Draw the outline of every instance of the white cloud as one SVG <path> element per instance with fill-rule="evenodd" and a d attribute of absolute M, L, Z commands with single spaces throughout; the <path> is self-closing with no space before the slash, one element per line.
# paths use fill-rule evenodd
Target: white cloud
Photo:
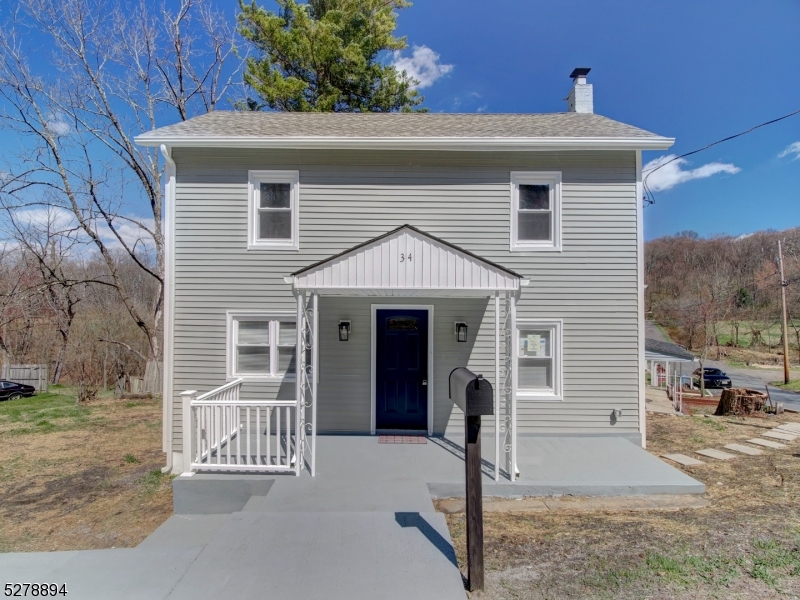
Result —
<path fill-rule="evenodd" d="M 440 55 L 428 47 L 424 46 L 414 46 L 412 56 L 408 57 L 402 56 L 399 50 L 394 52 L 392 65 L 399 71 L 405 71 L 407 75 L 419 82 L 415 87 L 420 89 L 431 86 L 436 80 L 452 71 L 455 65 L 443 64 L 439 63 Z"/>
<path fill-rule="evenodd" d="M 90 242 L 89 237 L 79 228 L 77 220 L 71 211 L 58 207 L 39 207 L 15 211 L 15 219 L 22 227 L 29 228 L 43 232 L 48 230 L 54 233 L 70 233 L 82 242 Z M 149 233 L 134 223 L 123 218 L 115 220 L 114 227 L 122 239 L 129 248 L 136 247 L 137 251 L 150 252 L 154 250 L 153 240 Z M 93 229 L 109 249 L 123 249 L 122 245 L 117 237 L 104 220 L 95 219 Z M 153 218 L 132 217 L 152 231 L 154 224 Z"/>
<path fill-rule="evenodd" d="M 778 155 L 778 158 L 782 158 L 794 155 L 794 160 L 800 160 L 800 141 L 791 144 Z"/>
<path fill-rule="evenodd" d="M 75 219 L 72 213 L 64 209 L 56 207 L 36 207 L 38 208 L 22 209 L 15 210 L 14 220 L 22 227 L 27 228 L 32 228 L 40 231 L 49 230 L 54 233 L 64 232 L 75 228 Z"/>
<path fill-rule="evenodd" d="M 71 130 L 70 124 L 58 115 L 51 115 L 45 124 L 46 128 L 53 134 L 56 136 L 65 136 L 69 134 Z"/>
<path fill-rule="evenodd" d="M 113 227 L 125 243 L 130 248 L 149 252 L 155 249 L 152 238 L 148 232 L 137 225 L 125 219 L 117 219 Z M 104 221 L 98 221 L 96 225 L 96 231 L 107 246 L 111 248 L 123 248 L 116 236 Z M 152 218 L 142 218 L 136 217 L 136 220 L 140 222 L 146 227 L 152 230 L 154 226 L 154 222 Z"/>
<path fill-rule="evenodd" d="M 649 173 L 662 165 L 666 165 L 651 174 L 647 179 L 647 187 L 654 192 L 669 190 L 679 184 L 696 179 L 707 178 L 720 173 L 736 174 L 742 170 L 731 163 L 712 162 L 694 169 L 685 170 L 683 167 L 689 164 L 687 160 L 682 158 L 675 160 L 669 164 L 664 164 L 674 159 L 675 155 L 671 154 L 657 158 L 647 163 L 643 168 L 643 174 L 645 177 Z"/>

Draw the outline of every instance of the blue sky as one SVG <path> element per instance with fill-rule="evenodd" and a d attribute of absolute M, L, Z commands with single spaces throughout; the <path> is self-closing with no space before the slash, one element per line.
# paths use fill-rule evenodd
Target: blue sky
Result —
<path fill-rule="evenodd" d="M 680 154 L 800 108 L 800 3 L 795 0 L 632 2 L 494 0 L 490 3 L 459 0 L 418 1 L 399 16 L 399 33 L 408 37 L 409 45 L 426 45 L 439 55 L 439 61 L 454 68 L 423 90 L 427 106 L 436 111 L 545 112 L 566 110 L 564 99 L 570 88 L 569 74 L 574 66 L 591 66 L 595 112 L 676 139 L 676 144 L 667 152 L 645 152 L 644 163 L 670 153 Z M 737 235 L 767 228 L 781 229 L 800 225 L 800 161 L 797 153 L 778 158 L 779 153 L 800 139 L 799 115 L 688 158 L 681 170 L 693 170 L 713 162 L 728 165 L 727 171 L 705 178 L 693 179 L 656 193 L 656 204 L 645 209 L 645 232 L 648 239 L 690 228 L 705 236 L 720 233 Z"/>

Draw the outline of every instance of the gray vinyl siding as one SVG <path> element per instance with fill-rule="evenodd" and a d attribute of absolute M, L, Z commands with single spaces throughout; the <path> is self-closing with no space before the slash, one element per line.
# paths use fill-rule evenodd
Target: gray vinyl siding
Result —
<path fill-rule="evenodd" d="M 177 167 L 175 252 L 174 379 L 174 449 L 180 450 L 180 392 L 188 388 L 205 392 L 226 382 L 226 310 L 296 310 L 286 275 L 406 223 L 520 273 L 532 282 L 522 290 L 517 309 L 518 318 L 563 319 L 563 402 L 518 400 L 519 434 L 630 433 L 638 432 L 638 359 L 636 178 L 634 152 L 497 153 L 290 151 L 209 149 L 203 150 L 173 149 Z M 319 420 L 321 431 L 369 431 L 369 337 L 365 346 L 359 336 L 368 334 L 370 299 L 330 298 L 321 298 Z M 447 399 L 446 381 L 451 361 L 469 360 L 469 365 L 494 379 L 494 301 L 395 298 L 390 303 L 435 304 L 435 431 L 458 424 L 460 418 Z M 287 168 L 300 171 L 300 251 L 247 250 L 247 171 Z M 562 171 L 562 252 L 509 252 L 510 215 L 509 172 L 529 170 Z M 456 344 L 452 330 L 456 312 L 463 311 L 472 335 L 480 333 L 467 358 L 457 346 L 441 359 L 438 352 Z M 245 395 L 294 398 L 294 383 L 246 383 Z M 353 343 L 335 342 L 336 325 L 345 311 L 353 322 Z M 622 409 L 622 417 L 612 427 L 609 416 L 613 408 Z M 353 363 L 344 359 L 351 353 L 362 357 Z"/>

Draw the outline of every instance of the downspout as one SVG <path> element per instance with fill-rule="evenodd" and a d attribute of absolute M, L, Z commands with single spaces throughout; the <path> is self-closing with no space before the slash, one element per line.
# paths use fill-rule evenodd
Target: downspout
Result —
<path fill-rule="evenodd" d="M 162 440 L 162 448 L 166 455 L 166 465 L 162 469 L 162 473 L 171 473 L 173 469 L 173 363 L 174 275 L 174 268 L 173 259 L 176 164 L 171 156 L 171 148 L 162 144 L 159 149 L 165 161 L 164 214 L 164 317 L 163 321 L 164 329 L 163 361 L 162 418 L 163 425 Z"/>
<path fill-rule="evenodd" d="M 638 373 L 639 411 L 639 432 L 641 436 L 641 444 L 642 448 L 647 448 L 646 425 L 645 341 L 645 306 L 644 297 L 645 293 L 644 266 L 643 198 L 642 169 L 642 150 L 637 150 L 635 156 L 636 181 L 635 188 L 636 192 L 637 246 L 637 319 Z"/>

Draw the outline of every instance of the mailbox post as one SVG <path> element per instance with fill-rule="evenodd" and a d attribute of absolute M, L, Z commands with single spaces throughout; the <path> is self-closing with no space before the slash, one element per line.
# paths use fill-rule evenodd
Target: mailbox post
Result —
<path fill-rule="evenodd" d="M 462 367 L 453 370 L 450 375 L 449 388 L 450 398 L 463 410 L 465 417 L 465 455 L 466 505 L 467 533 L 468 585 L 470 591 L 484 590 L 484 568 L 481 459 L 481 417 L 484 415 L 493 416 L 493 393 L 491 384 L 468 369 Z"/>

